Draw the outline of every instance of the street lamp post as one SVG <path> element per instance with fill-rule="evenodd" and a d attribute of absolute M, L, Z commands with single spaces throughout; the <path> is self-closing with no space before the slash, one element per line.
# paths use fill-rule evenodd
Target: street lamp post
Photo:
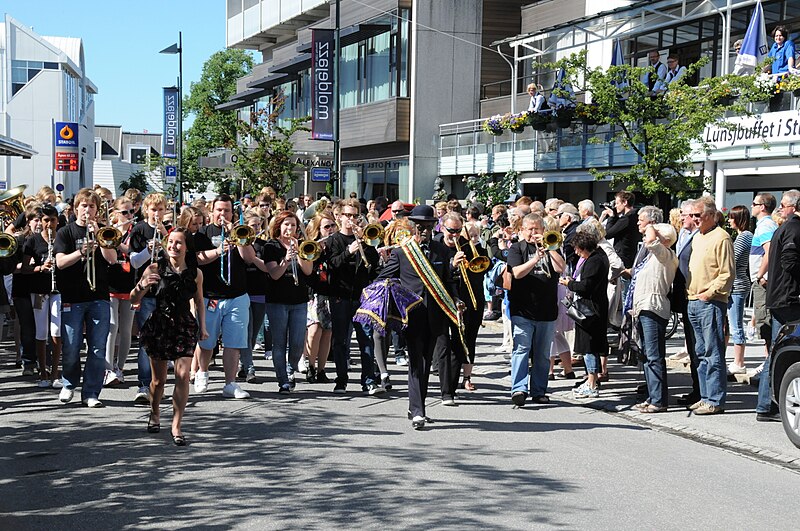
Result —
<path fill-rule="evenodd" d="M 179 31 L 179 37 L 178 42 L 160 51 L 159 53 L 166 54 L 177 54 L 179 61 L 178 84 L 178 114 L 179 118 L 178 123 L 178 175 L 177 179 L 178 199 L 183 204 L 182 173 L 183 133 L 182 124 L 183 121 L 182 110 L 182 32 Z"/>

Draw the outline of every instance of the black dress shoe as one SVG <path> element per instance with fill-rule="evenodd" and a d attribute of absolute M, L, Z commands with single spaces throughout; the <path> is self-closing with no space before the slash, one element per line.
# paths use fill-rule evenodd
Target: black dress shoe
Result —
<path fill-rule="evenodd" d="M 770 412 L 766 413 L 756 412 L 756 420 L 760 422 L 782 422 L 779 412 Z"/>
<path fill-rule="evenodd" d="M 522 407 L 526 401 L 527 395 L 525 392 L 518 391 L 513 393 L 511 399 L 514 405 L 518 407 Z"/>
<path fill-rule="evenodd" d="M 692 405 L 700 400 L 700 396 L 692 393 L 686 394 L 677 398 L 677 402 L 679 405 L 686 406 Z"/>
<path fill-rule="evenodd" d="M 542 395 L 543 396 L 532 397 L 531 400 L 533 403 L 540 404 L 550 404 L 550 400 L 548 396 Z"/>

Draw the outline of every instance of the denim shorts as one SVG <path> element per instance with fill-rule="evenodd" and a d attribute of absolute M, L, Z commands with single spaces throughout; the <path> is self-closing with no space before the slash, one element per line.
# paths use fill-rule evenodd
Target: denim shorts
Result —
<path fill-rule="evenodd" d="M 220 334 L 222 335 L 222 347 L 227 348 L 241 349 L 248 348 L 248 339 L 247 335 L 249 319 L 249 308 L 250 302 L 248 294 L 231 299 L 212 299 L 204 298 L 204 303 L 206 308 L 205 315 L 206 328 L 209 335 L 207 339 L 199 342 L 200 349 L 211 350 L 215 347 Z"/>

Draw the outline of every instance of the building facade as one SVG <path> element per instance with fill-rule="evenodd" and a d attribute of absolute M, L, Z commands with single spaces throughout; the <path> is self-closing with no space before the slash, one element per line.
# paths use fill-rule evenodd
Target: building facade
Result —
<path fill-rule="evenodd" d="M 0 29 L 0 135 L 8 136 L 31 146 L 37 153 L 29 158 L 8 157 L 0 159 L 0 185 L 8 189 L 23 184 L 34 190 L 44 185 L 64 185 L 63 197 L 71 196 L 81 188 L 93 185 L 94 135 L 94 96 L 98 89 L 86 75 L 83 43 L 77 38 L 41 36 L 6 14 Z M 78 171 L 72 172 L 55 171 L 54 156 L 54 122 L 74 122 L 78 124 Z"/>
<path fill-rule="evenodd" d="M 128 181 L 136 172 L 143 172 L 147 180 L 148 191 L 163 192 L 167 186 L 160 170 L 149 171 L 149 161 L 154 157 L 160 157 L 162 148 L 162 133 L 136 133 L 124 131 L 121 126 L 111 125 L 95 125 L 95 131 L 96 135 L 94 149 L 95 158 L 94 163 L 94 183 L 108 189 L 117 197 L 124 191 L 119 187 L 123 181 Z"/>
<path fill-rule="evenodd" d="M 538 199 L 558 197 L 573 201 L 589 197 L 596 202 L 607 201 L 614 193 L 605 181 L 596 181 L 589 170 L 623 168 L 635 162 L 636 155 L 607 140 L 611 135 L 607 125 L 589 125 L 574 123 L 570 128 L 540 132 L 527 128 L 520 134 L 506 133 L 496 138 L 481 130 L 484 119 L 495 114 L 527 109 L 529 97 L 524 93 L 528 82 L 540 83 L 548 93 L 554 82 L 554 72 L 533 71 L 533 62 L 551 62 L 585 49 L 591 66 L 610 66 L 614 39 L 620 39 L 626 63 L 646 67 L 648 52 L 658 50 L 664 62 L 668 54 L 677 54 L 683 66 L 708 56 L 709 62 L 688 83 L 697 84 L 701 79 L 732 71 L 735 58 L 732 44 L 743 37 L 756 4 L 756 0 L 660 0 L 645 2 L 591 2 L 584 0 L 544 0 L 530 3 L 521 9 L 522 31 L 494 43 L 513 58 L 514 74 L 489 93 L 482 87 L 479 113 L 471 120 L 440 124 L 438 173 L 445 179 L 460 180 L 463 176 L 483 172 L 500 174 L 512 169 L 520 173 L 522 192 Z M 798 142 L 775 140 L 767 150 L 759 143 L 722 147 L 708 154 L 698 151 L 695 157 L 695 169 L 713 183 L 718 202 L 726 207 L 741 204 L 749 205 L 755 191 L 768 191 L 778 194 L 800 183 L 800 166 L 796 155 L 800 150 Z M 800 2 L 788 0 L 762 0 L 768 34 L 778 24 L 785 24 L 791 29 L 800 27 Z M 798 98 L 789 93 L 776 101 L 751 108 L 754 113 L 798 112 Z"/>
<path fill-rule="evenodd" d="M 381 196 L 409 201 L 431 197 L 439 163 L 439 124 L 473 118 L 479 111 L 480 87 L 508 78 L 509 68 L 500 55 L 485 45 L 519 30 L 522 0 L 374 0 L 369 3 L 351 0 L 341 0 L 340 132 L 342 196 L 355 192 L 366 199 Z M 312 0 L 227 0 L 227 46 L 260 51 L 262 60 L 249 75 L 239 80 L 237 93 L 221 109 L 238 109 L 243 120 L 253 111 L 269 107 L 278 93 L 285 99 L 281 119 L 309 116 L 311 109 L 310 64 L 311 29 L 335 27 L 335 2 Z M 311 140 L 308 131 L 294 135 L 293 142 L 301 159 L 324 165 L 333 159 L 333 143 Z M 301 167 L 296 193 L 320 194 L 326 185 L 309 181 L 310 166 Z"/>

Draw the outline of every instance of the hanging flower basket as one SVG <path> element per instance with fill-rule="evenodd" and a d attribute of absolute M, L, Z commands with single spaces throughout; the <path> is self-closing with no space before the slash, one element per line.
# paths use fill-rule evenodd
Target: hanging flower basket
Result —
<path fill-rule="evenodd" d="M 537 131 L 544 131 L 547 129 L 547 125 L 552 121 L 552 116 L 548 113 L 531 113 L 529 116 L 529 122 L 532 128 Z"/>
<path fill-rule="evenodd" d="M 504 130 L 502 123 L 502 115 L 494 115 L 486 120 L 483 125 L 483 130 L 488 133 L 494 136 L 498 136 L 503 134 Z"/>
<path fill-rule="evenodd" d="M 574 108 L 563 108 L 557 110 L 555 114 L 555 119 L 556 125 L 560 128 L 566 128 L 570 127 L 575 116 L 575 112 Z"/>

